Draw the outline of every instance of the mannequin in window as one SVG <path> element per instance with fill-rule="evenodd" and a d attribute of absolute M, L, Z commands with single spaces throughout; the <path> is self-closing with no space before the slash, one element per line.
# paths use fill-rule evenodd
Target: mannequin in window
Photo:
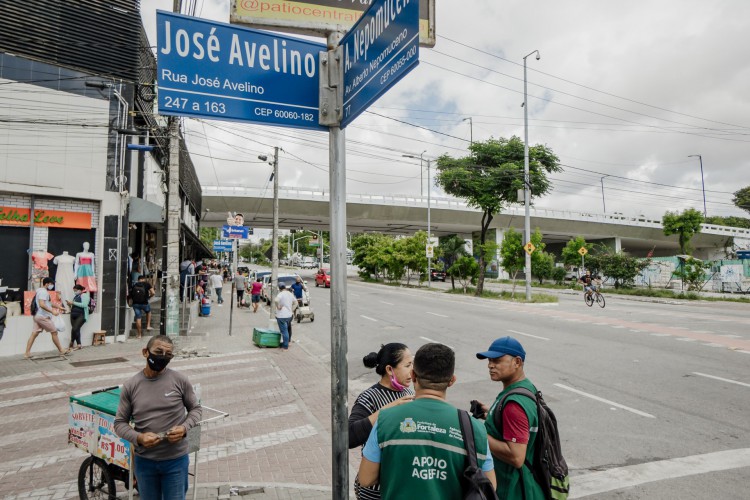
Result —
<path fill-rule="evenodd" d="M 32 286 L 34 290 L 38 289 L 41 285 L 43 279 L 49 276 L 48 261 L 55 257 L 45 249 L 37 248 L 32 252 L 31 256 L 33 264 L 32 271 Z"/>
<path fill-rule="evenodd" d="M 96 292 L 98 289 L 95 274 L 95 254 L 89 251 L 90 246 L 88 242 L 83 242 L 83 251 L 76 254 L 75 261 L 74 272 L 76 280 L 76 284 L 79 284 L 90 292 Z"/>
<path fill-rule="evenodd" d="M 61 255 L 54 257 L 53 262 L 57 267 L 55 278 L 55 288 L 59 291 L 62 300 L 62 304 L 66 304 L 74 298 L 73 287 L 75 282 L 74 265 L 76 259 L 65 250 Z"/>

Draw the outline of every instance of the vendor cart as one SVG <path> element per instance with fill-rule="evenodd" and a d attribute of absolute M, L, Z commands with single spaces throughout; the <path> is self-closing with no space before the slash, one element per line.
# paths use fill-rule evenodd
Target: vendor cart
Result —
<path fill-rule="evenodd" d="M 79 496 L 81 500 L 96 499 L 116 499 L 116 480 L 124 483 L 131 500 L 136 486 L 133 479 L 133 447 L 131 443 L 117 436 L 114 431 L 114 423 L 120 395 L 120 385 L 69 397 L 70 408 L 68 442 L 89 454 L 80 467 L 78 477 Z M 197 452 L 200 448 L 200 440 L 201 426 L 211 421 L 227 417 L 228 413 L 202 406 L 203 410 L 207 410 L 218 415 L 201 421 L 188 432 L 189 453 L 193 453 L 193 499 L 196 494 Z M 200 401 L 200 387 L 196 384 L 195 391 Z"/>

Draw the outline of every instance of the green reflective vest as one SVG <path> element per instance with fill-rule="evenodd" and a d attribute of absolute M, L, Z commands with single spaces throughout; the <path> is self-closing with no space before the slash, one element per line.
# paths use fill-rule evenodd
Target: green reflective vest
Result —
<path fill-rule="evenodd" d="M 536 482 L 530 469 L 525 464 L 521 469 L 517 469 L 493 456 L 497 485 L 497 492 L 499 500 L 545 500 L 541 487 Z M 521 405 L 528 418 L 530 433 L 525 462 L 533 464 L 534 454 L 534 446 L 538 429 L 538 415 L 535 401 L 523 395 L 512 395 L 506 401 L 506 406 L 509 401 L 513 401 Z M 494 413 L 497 408 L 499 412 L 499 403 L 505 393 L 515 388 L 523 387 L 534 393 L 538 392 L 533 384 L 526 378 L 505 388 L 498 396 L 489 411 L 485 426 L 488 434 L 496 439 L 503 440 L 494 423 Z"/>
<path fill-rule="evenodd" d="M 405 499 L 455 500 L 461 498 L 461 477 L 466 466 L 466 455 L 457 410 L 454 406 L 444 401 L 430 398 L 418 398 L 412 402 L 381 411 L 378 416 L 377 435 L 379 445 L 382 450 L 380 469 L 381 496 L 384 500 Z M 488 453 L 486 432 L 480 423 L 472 418 L 479 466 L 487 459 Z"/>

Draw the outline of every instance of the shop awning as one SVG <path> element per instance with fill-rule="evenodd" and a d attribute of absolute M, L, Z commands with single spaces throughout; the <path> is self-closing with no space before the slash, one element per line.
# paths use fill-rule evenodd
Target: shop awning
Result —
<path fill-rule="evenodd" d="M 181 230 L 185 237 L 185 249 L 188 253 L 183 255 L 183 258 L 193 258 L 197 260 L 214 257 L 212 250 L 207 247 L 187 226 L 183 224 Z"/>
<path fill-rule="evenodd" d="M 163 208 L 160 206 L 151 202 L 135 197 L 131 197 L 129 201 L 129 222 L 138 223 L 164 223 L 163 212 Z"/>

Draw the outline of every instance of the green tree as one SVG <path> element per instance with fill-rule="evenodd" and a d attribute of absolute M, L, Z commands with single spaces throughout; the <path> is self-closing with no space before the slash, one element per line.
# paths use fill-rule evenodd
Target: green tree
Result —
<path fill-rule="evenodd" d="M 456 235 L 451 235 L 451 236 L 440 239 L 438 247 L 440 252 L 442 255 L 442 261 L 444 262 L 446 270 L 450 268 L 460 257 L 468 255 L 468 254 L 464 246 L 465 242 L 462 238 Z M 455 281 L 454 276 L 448 273 L 451 277 L 451 284 L 453 289 L 455 289 Z"/>
<path fill-rule="evenodd" d="M 706 224 L 710 224 L 722 226 L 728 226 L 732 227 L 750 229 L 750 218 L 733 216 L 728 216 L 724 217 L 720 216 L 708 216 L 705 221 Z"/>
<path fill-rule="evenodd" d="M 666 236 L 677 234 L 679 238 L 680 254 L 692 255 L 692 250 L 690 242 L 694 235 L 700 232 L 701 225 L 704 221 L 704 216 L 700 211 L 691 208 L 685 210 L 681 213 L 667 211 L 662 218 L 663 232 Z"/>
<path fill-rule="evenodd" d="M 634 283 L 635 278 L 646 268 L 651 264 L 651 259 L 642 259 L 634 257 L 624 252 L 612 252 L 607 249 L 607 252 L 593 255 L 591 260 L 592 264 L 596 265 L 596 271 L 592 270 L 592 274 L 600 274 L 607 278 L 614 280 L 615 288 L 627 287 L 631 287 Z"/>
<path fill-rule="evenodd" d="M 209 249 L 213 250 L 213 240 L 220 239 L 221 233 L 220 228 L 210 227 L 201 227 L 199 231 L 199 238 Z"/>
<path fill-rule="evenodd" d="M 681 262 L 681 264 L 673 274 L 684 281 L 684 283 L 688 285 L 688 290 L 693 291 L 701 289 L 706 279 L 706 270 L 712 267 L 710 263 L 702 261 L 691 257 Z"/>
<path fill-rule="evenodd" d="M 384 273 L 386 264 L 385 259 L 385 250 L 390 244 L 390 238 L 380 233 L 366 233 L 357 235 L 352 238 L 351 246 L 354 253 L 353 264 L 359 267 L 359 275 L 364 278 L 368 278 L 371 276 L 378 280 L 383 272 Z"/>
<path fill-rule="evenodd" d="M 585 247 L 590 252 L 594 244 L 590 243 L 587 243 L 583 237 L 579 235 L 567 242 L 565 247 L 561 250 L 561 259 L 565 266 L 570 267 L 578 267 L 581 262 L 581 255 L 578 253 L 581 247 Z"/>
<path fill-rule="evenodd" d="M 555 256 L 547 252 L 536 250 L 531 256 L 536 258 L 532 260 L 532 268 L 534 271 L 534 276 L 538 279 L 539 284 L 543 284 L 544 280 L 553 278 L 553 273 L 555 269 Z"/>
<path fill-rule="evenodd" d="M 750 213 L 750 185 L 739 190 L 734 193 L 733 202 L 737 207 Z"/>
<path fill-rule="evenodd" d="M 469 284 L 475 280 L 479 274 L 480 271 L 479 266 L 475 259 L 472 256 L 464 255 L 459 257 L 447 271 L 450 276 L 457 279 L 462 287 L 465 295 Z"/>
<path fill-rule="evenodd" d="M 455 158 L 445 155 L 438 158 L 436 182 L 446 193 L 466 200 L 467 204 L 482 211 L 479 246 L 485 245 L 487 232 L 494 217 L 506 204 L 518 203 L 517 194 L 519 189 L 524 189 L 524 143 L 519 137 L 514 136 L 509 139 L 502 138 L 472 143 L 469 148 L 469 156 Z M 561 171 L 558 158 L 548 146 L 538 144 L 529 148 L 529 181 L 531 192 L 538 198 L 548 193 L 551 186 L 546 174 Z M 480 252 L 479 273 L 476 295 L 480 296 L 483 290 L 486 265 L 484 252 Z"/>
<path fill-rule="evenodd" d="M 510 275 L 513 282 L 512 296 L 515 292 L 517 274 L 525 267 L 525 251 L 523 248 L 523 240 L 522 233 L 516 231 L 511 227 L 505 232 L 500 249 L 500 253 L 502 260 L 502 266 Z"/>
<path fill-rule="evenodd" d="M 396 246 L 406 272 L 407 278 L 407 285 L 409 285 L 412 274 L 416 273 L 420 284 L 427 275 L 427 267 L 428 261 L 425 250 L 427 242 L 427 233 L 424 231 L 418 231 L 412 236 L 396 240 Z M 440 257 L 436 254 L 434 258 Z"/>

